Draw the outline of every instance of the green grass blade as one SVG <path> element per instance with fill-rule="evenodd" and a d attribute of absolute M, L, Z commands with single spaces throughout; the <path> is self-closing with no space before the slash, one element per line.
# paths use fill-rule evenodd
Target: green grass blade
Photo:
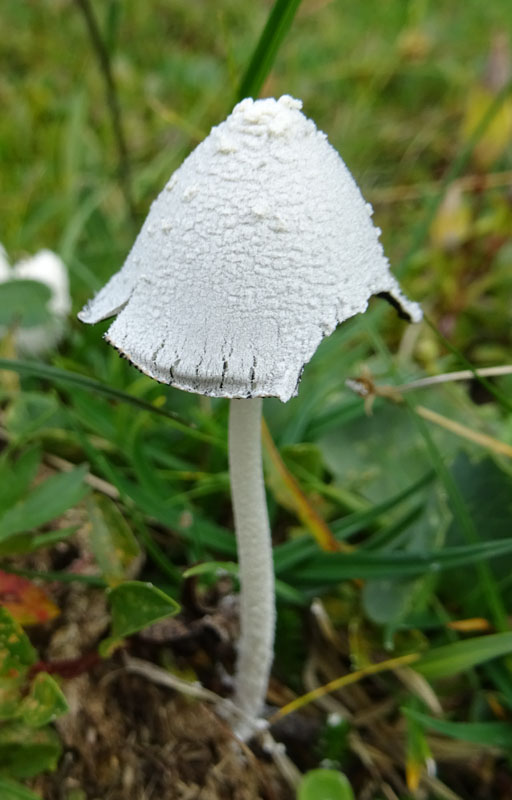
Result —
<path fill-rule="evenodd" d="M 16 781 L 0 776 L 0 795 L 3 800 L 41 800 L 41 796 L 33 792 L 26 787 Z"/>
<path fill-rule="evenodd" d="M 494 558 L 512 551 L 512 540 L 499 540 L 489 542 L 445 548 L 428 552 L 370 552 L 360 551 L 350 554 L 321 552 L 310 558 L 305 566 L 296 568 L 293 573 L 293 585 L 298 586 L 326 587 L 348 579 L 389 578 L 403 578 L 412 576 L 438 572 L 442 570 L 480 562 L 486 559 Z"/>
<path fill-rule="evenodd" d="M 354 513 L 335 521 L 329 523 L 331 529 L 338 540 L 344 540 L 357 533 L 375 526 L 386 512 L 393 509 L 407 499 L 414 495 L 432 481 L 435 472 L 430 471 L 418 481 L 381 503 L 374 505 L 370 509 Z M 309 535 L 290 540 L 274 547 L 274 566 L 277 574 L 289 569 L 318 552 L 318 547 Z M 385 530 L 389 535 L 389 529 Z"/>
<path fill-rule="evenodd" d="M 0 542 L 16 534 L 29 532 L 54 519 L 83 499 L 88 490 L 84 482 L 85 477 L 88 470 L 86 464 L 67 472 L 56 474 L 37 486 L 23 501 L 18 503 L 6 512 L 0 519 Z"/>
<path fill-rule="evenodd" d="M 472 638 L 468 640 L 455 642 L 448 645 L 433 649 L 425 654 L 420 660 L 412 665 L 414 669 L 429 679 L 437 679 L 464 671 L 492 659 L 512 653 L 512 632 L 507 632 Z"/>
<path fill-rule="evenodd" d="M 257 98 L 276 58 L 279 48 L 292 23 L 301 0 L 276 0 L 250 61 L 245 73 L 242 78 L 238 88 L 236 97 L 237 101 L 247 97 Z"/>
<path fill-rule="evenodd" d="M 198 430 L 191 424 L 174 412 L 160 408 L 120 390 L 84 375 L 44 364 L 14 359 L 0 358 L 0 369 L 13 371 L 19 374 L 43 379 L 54 383 L 74 386 L 98 394 L 132 405 L 140 410 L 149 411 L 164 417 L 170 421 L 174 427 L 192 437 L 224 448 L 225 444 Z"/>
<path fill-rule="evenodd" d="M 512 724 L 508 722 L 483 722 L 479 723 L 465 722 L 453 722 L 435 718 L 412 709 L 405 708 L 401 711 L 408 717 L 419 723 L 424 727 L 446 736 L 463 741 L 475 743 L 482 745 L 510 750 L 512 746 Z"/>

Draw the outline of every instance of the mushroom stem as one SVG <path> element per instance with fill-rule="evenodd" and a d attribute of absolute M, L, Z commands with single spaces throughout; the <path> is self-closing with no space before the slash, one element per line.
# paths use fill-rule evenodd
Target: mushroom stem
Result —
<path fill-rule="evenodd" d="M 255 731 L 251 719 L 255 724 L 263 708 L 273 656 L 275 621 L 274 576 L 271 539 L 262 469 L 261 438 L 262 398 L 231 400 L 229 426 L 229 461 L 232 501 L 237 541 L 241 591 L 240 598 L 240 624 L 241 630 L 235 679 L 235 704 L 243 713 L 244 722 L 236 723 L 235 732 L 244 741 Z"/>

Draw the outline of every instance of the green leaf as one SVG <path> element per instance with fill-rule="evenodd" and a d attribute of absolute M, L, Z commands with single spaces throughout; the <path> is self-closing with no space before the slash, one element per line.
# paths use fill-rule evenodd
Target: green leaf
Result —
<path fill-rule="evenodd" d="M 16 279 L 0 284 L 0 326 L 7 327 L 14 325 L 27 328 L 43 325 L 51 320 L 51 315 L 47 307 L 48 302 L 51 297 L 51 292 L 48 286 L 37 281 Z"/>
<path fill-rule="evenodd" d="M 365 530 L 380 526 L 386 512 L 394 509 L 426 487 L 432 481 L 433 473 L 429 472 L 418 481 L 396 494 L 387 498 L 384 502 L 376 504 L 367 510 L 354 512 L 338 520 L 333 521 L 328 524 L 338 540 L 344 540 Z M 274 567 L 277 575 L 308 559 L 318 551 L 318 547 L 309 535 L 295 538 L 274 547 Z"/>
<path fill-rule="evenodd" d="M 51 722 L 59 716 L 67 712 L 68 706 L 65 696 L 55 680 L 48 674 L 43 672 L 38 674 L 32 682 L 29 695 L 23 699 L 20 709 L 23 722 L 32 728 L 39 728 Z"/>
<path fill-rule="evenodd" d="M 298 787 L 297 800 L 354 800 L 354 795 L 352 789 L 348 780 L 343 773 L 334 770 L 324 769 L 314 769 L 303 776 Z"/>
<path fill-rule="evenodd" d="M 10 403 L 5 415 L 5 425 L 12 439 L 16 441 L 30 440 L 36 434 L 40 435 L 43 430 L 60 428 L 64 424 L 58 400 L 53 394 L 31 391 L 24 391 L 16 394 Z"/>
<path fill-rule="evenodd" d="M 4 800 L 41 800 L 41 797 L 17 782 L 11 780 L 0 776 L 0 797 Z"/>
<path fill-rule="evenodd" d="M 88 500 L 87 507 L 91 524 L 90 533 L 90 542 L 96 560 L 107 583 L 114 584 L 125 579 L 130 566 L 141 552 L 136 539 L 121 513 L 113 501 L 103 495 L 95 495 Z"/>
<path fill-rule="evenodd" d="M 493 459 L 487 458 L 475 462 L 464 453 L 460 453 L 453 464 L 452 473 L 464 503 L 482 540 L 492 537 L 494 539 L 508 539 L 512 528 L 512 476 L 500 468 Z M 441 586 L 444 595 L 453 598 L 467 597 L 470 592 L 472 596 L 468 609 L 469 614 L 481 614 L 482 596 L 481 586 L 475 586 L 474 571 L 454 571 L 449 577 L 449 582 L 446 588 Z M 498 579 L 503 579 L 507 584 L 512 570 L 512 554 L 495 562 L 492 566 L 492 574 Z M 458 520 L 454 519 L 448 531 L 447 544 L 454 545 L 464 541 L 464 533 Z M 507 605 L 512 598 L 510 592 L 503 594 Z"/>
<path fill-rule="evenodd" d="M 475 743 L 490 747 L 496 747 L 508 750 L 512 750 L 512 722 L 455 722 L 434 718 L 413 709 L 406 708 L 401 711 L 407 716 L 419 723 L 424 727 L 446 736 L 463 741 Z"/>
<path fill-rule="evenodd" d="M 41 460 L 41 453 L 39 448 L 31 448 L 20 455 L 17 459 L 9 458 L 3 456 L 0 461 L 0 509 L 4 512 L 15 504 L 28 490 L 37 473 L 38 468 Z"/>
<path fill-rule="evenodd" d="M 160 620 L 178 613 L 180 606 L 175 600 L 150 583 L 134 581 L 126 581 L 107 592 L 112 614 L 112 634 L 115 639 L 121 639 L 139 631 Z"/>
<path fill-rule="evenodd" d="M 26 499 L 7 511 L 0 519 L 0 542 L 16 534 L 31 530 L 49 522 L 80 501 L 87 492 L 87 488 L 84 484 L 84 478 L 87 472 L 87 466 L 83 465 L 68 472 L 64 472 L 53 476 L 35 488 Z"/>
<path fill-rule="evenodd" d="M 37 655 L 28 638 L 20 626 L 4 608 L 0 605 L 0 719 L 7 719 L 17 715 L 20 702 L 19 691 L 25 680 L 28 669 L 37 660 Z"/>
<path fill-rule="evenodd" d="M 66 538 L 71 536 L 77 531 L 79 526 L 72 526 L 39 534 L 18 534 L 0 542 L 0 556 L 29 553 L 44 547 L 49 547 L 56 543 L 61 541 Z"/>
<path fill-rule="evenodd" d="M 293 21 L 301 0 L 276 0 L 257 45 L 254 51 L 246 71 L 237 90 L 237 99 L 240 100 L 246 97 L 257 97 L 271 69 L 280 46 Z"/>
<path fill-rule="evenodd" d="M 56 732 L 51 727 L 35 729 L 28 726 L 19 721 L 6 722 L 0 728 L 0 773 L 17 778 L 30 778 L 45 770 L 52 771 L 56 769 L 61 753 L 61 742 Z"/>
<path fill-rule="evenodd" d="M 232 556 L 236 553 L 236 541 L 233 533 L 198 513 L 195 509 L 190 509 L 183 505 L 175 506 L 168 506 L 152 497 L 145 488 L 126 479 L 119 470 L 100 457 L 95 456 L 97 465 L 102 467 L 102 471 L 105 475 L 118 489 L 122 496 L 126 496 L 135 502 L 139 509 L 175 531 L 186 540 L 196 545 L 198 549 L 207 548 L 214 552 Z"/>
<path fill-rule="evenodd" d="M 433 649 L 423 655 L 420 660 L 412 665 L 414 669 L 430 680 L 448 676 L 471 668 L 487 661 L 512 652 L 512 632 L 505 632 L 486 636 L 476 637 L 467 640 L 455 642 L 448 645 Z"/>
<path fill-rule="evenodd" d="M 382 625 L 392 623 L 403 618 L 411 607 L 415 592 L 416 581 L 412 579 L 402 580 L 394 580 L 380 579 L 367 581 L 364 585 L 362 591 L 362 601 L 364 610 L 367 617 L 377 624 Z"/>
<path fill-rule="evenodd" d="M 178 415 L 161 407 L 155 406 L 127 393 L 81 374 L 57 368 L 49 365 L 14 359 L 0 358 L 0 369 L 10 370 L 22 375 L 37 377 L 57 384 L 72 385 L 85 389 L 95 394 L 103 395 L 129 404 L 141 410 L 149 411 L 164 417 L 172 423 L 174 427 L 192 437 L 225 448 L 223 443 L 193 428 L 193 426 Z"/>

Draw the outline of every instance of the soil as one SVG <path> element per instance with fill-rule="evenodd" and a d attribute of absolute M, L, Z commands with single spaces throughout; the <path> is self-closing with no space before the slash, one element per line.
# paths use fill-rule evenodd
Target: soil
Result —
<path fill-rule="evenodd" d="M 68 684 L 68 696 L 73 710 L 57 724 L 66 749 L 57 773 L 39 778 L 33 785 L 45 800 L 201 800 L 291 800 L 293 795 L 272 763 L 259 759 L 248 749 L 241 751 L 234 742 L 229 730 L 209 707 L 195 700 L 188 700 L 158 687 L 139 677 L 103 665 L 91 675 L 83 675 Z"/>
<path fill-rule="evenodd" d="M 232 800 L 292 800 L 294 794 L 271 758 L 260 749 L 255 753 L 248 747 L 237 744 L 228 726 L 215 712 L 212 706 L 157 685 L 148 678 L 128 673 L 123 665 L 123 651 L 116 652 L 111 659 L 100 660 L 96 654 L 99 641 L 108 633 L 109 616 L 104 591 L 74 583 L 45 586 L 62 612 L 51 625 L 34 627 L 28 631 L 42 659 L 39 668 L 48 669 L 65 678 L 61 683 L 69 705 L 69 712 L 55 722 L 63 744 L 63 753 L 57 772 L 38 776 L 29 785 L 46 800 Z M 229 601 L 209 614 L 202 608 L 157 624 L 127 643 L 130 653 L 155 663 L 172 657 L 174 669 L 193 679 L 209 677 L 210 689 L 222 690 L 223 662 L 233 658 L 236 610 Z M 66 547 L 61 545 L 61 553 L 38 554 L 28 566 L 42 570 L 54 568 L 56 556 L 67 562 Z M 79 566 L 81 572 L 88 572 L 86 550 L 79 542 L 78 562 L 66 565 L 72 569 Z"/>

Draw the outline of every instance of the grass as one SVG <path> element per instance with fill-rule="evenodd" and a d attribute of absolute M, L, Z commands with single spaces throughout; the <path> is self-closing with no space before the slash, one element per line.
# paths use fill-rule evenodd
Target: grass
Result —
<path fill-rule="evenodd" d="M 299 396 L 286 404 L 266 400 L 264 416 L 281 458 L 269 447 L 268 489 L 279 587 L 279 632 L 290 648 L 278 646 L 275 671 L 283 690 L 304 694 L 302 663 L 317 664 L 315 681 L 329 683 L 351 668 L 367 676 L 375 660 L 418 654 L 427 662 L 446 655 L 447 673 L 417 670 L 416 682 L 376 678 L 356 695 L 335 694 L 356 715 L 376 699 L 394 701 L 373 728 L 353 726 L 368 744 L 393 760 L 394 778 L 377 769 L 381 792 L 393 797 L 471 797 L 477 783 L 481 798 L 497 799 L 499 782 L 512 788 L 506 753 L 511 734 L 512 692 L 508 637 L 510 623 L 512 554 L 510 550 L 512 469 L 509 459 L 421 419 L 413 410 L 418 405 L 512 445 L 511 377 L 420 389 L 398 405 L 378 396 L 371 417 L 343 381 L 366 368 L 378 384 L 400 384 L 421 375 L 510 362 L 512 269 L 510 179 L 512 152 L 505 135 L 512 111 L 510 75 L 491 91 L 484 81 L 491 50 L 500 58 L 499 32 L 507 28 L 505 3 L 391 2 L 387 4 L 306 0 L 195 2 L 44 2 L 32 4 L 3 0 L 0 22 L 11 33 L 2 46 L 0 89 L 0 238 L 12 260 L 46 246 L 60 253 L 69 267 L 75 311 L 121 264 L 153 198 L 189 151 L 229 112 L 236 96 L 293 94 L 339 150 L 374 209 L 387 253 L 408 294 L 422 302 L 429 320 L 413 333 L 379 302 L 324 341 L 304 374 Z M 70 320 L 65 342 L 42 363 L 17 359 L 4 336 L 0 376 L 5 510 L 0 508 L 0 530 L 16 501 L 28 504 L 40 489 L 8 482 L 11 471 L 37 446 L 46 469 L 56 456 L 70 466 L 88 462 L 91 473 L 108 485 L 113 510 L 104 509 L 115 552 L 127 525 L 148 557 L 139 577 L 186 601 L 191 580 L 205 593 L 227 578 L 236 582 L 225 441 L 228 409 L 223 401 L 209 401 L 152 383 L 121 360 L 101 339 L 102 325 L 90 329 Z M 13 556 L 17 544 L 6 535 L 10 545 L 1 568 L 58 582 L 73 582 L 73 572 Z M 486 747 L 489 735 L 498 750 L 489 751 L 497 783 L 486 781 L 470 758 L 467 741 Z M 371 779 L 357 753 L 341 753 L 337 761 L 360 792 Z M 100 65 L 80 8 L 93 9 L 108 65 Z M 321 551 L 322 526 L 354 551 L 334 554 Z M 323 622 L 306 637 L 302 631 L 312 601 L 322 604 Z M 465 742 L 455 762 L 443 758 L 439 734 Z M 77 574 L 76 581 L 92 587 L 108 584 L 100 563 L 95 574 Z M 408 724 L 411 744 L 391 752 L 386 741 L 402 734 Z M 303 772 L 327 757 L 319 744 L 314 756 L 297 763 Z M 438 783 L 431 781 L 426 766 L 430 746 L 438 762 Z M 428 699 L 434 690 L 447 718 L 434 720 Z M 111 69 L 120 114 L 113 126 L 111 83 L 104 82 Z M 447 626 L 468 619 L 466 634 Z M 319 639 L 325 664 L 318 667 Z"/>

